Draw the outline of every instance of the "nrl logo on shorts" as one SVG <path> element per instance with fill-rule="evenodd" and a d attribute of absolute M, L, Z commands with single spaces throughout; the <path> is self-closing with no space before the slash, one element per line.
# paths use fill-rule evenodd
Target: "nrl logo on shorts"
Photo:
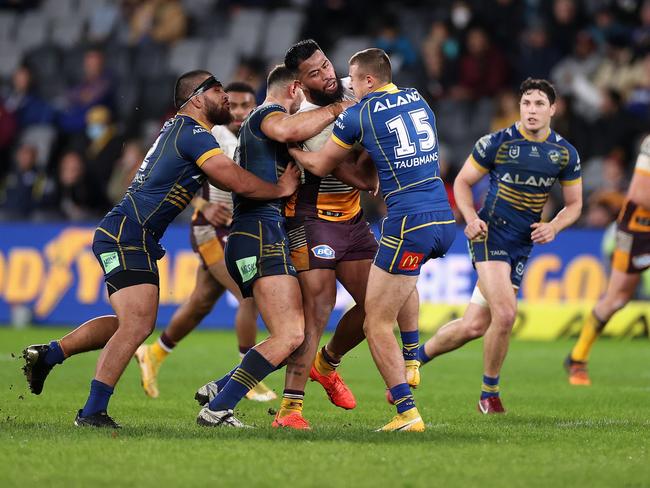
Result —
<path fill-rule="evenodd" d="M 520 147 L 518 146 L 514 146 L 514 145 L 509 147 L 508 154 L 512 159 L 516 159 L 519 157 L 520 153 Z"/>
<path fill-rule="evenodd" d="M 325 259 L 335 259 L 335 252 L 330 246 L 326 245 L 319 245 L 311 248 L 312 253 L 318 258 Z"/>

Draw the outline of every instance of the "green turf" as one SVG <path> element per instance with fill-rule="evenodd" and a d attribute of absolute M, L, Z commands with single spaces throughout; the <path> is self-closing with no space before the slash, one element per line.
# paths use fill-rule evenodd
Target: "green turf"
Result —
<path fill-rule="evenodd" d="M 0 486 L 206 486 L 353 486 L 542 486 L 547 487 L 650 486 L 650 345 L 647 341 L 601 341 L 596 345 L 591 369 L 595 385 L 590 388 L 571 388 L 567 383 L 560 364 L 570 346 L 568 342 L 540 343 L 513 342 L 502 376 L 502 393 L 508 415 L 484 418 L 474 410 L 481 379 L 481 346 L 479 342 L 434 361 L 423 369 L 423 383 L 415 396 L 428 428 L 425 433 L 372 433 L 394 414 L 385 401 L 381 381 L 364 344 L 350 354 L 340 369 L 355 392 L 359 406 L 346 412 L 330 405 L 319 385 L 308 385 L 305 414 L 313 426 L 312 432 L 275 431 L 268 410 L 279 405 L 243 401 L 238 411 L 243 421 L 257 426 L 249 432 L 201 428 L 194 423 L 198 409 L 193 400 L 194 389 L 231 366 L 236 357 L 233 333 L 197 332 L 184 341 L 162 367 L 159 400 L 146 399 L 140 388 L 137 366 L 130 364 L 112 399 L 110 413 L 125 427 L 116 433 L 75 428 L 72 424 L 75 411 L 84 404 L 97 353 L 75 356 L 53 371 L 40 398 L 28 393 L 20 369 L 19 351 L 27 344 L 48 341 L 64 331 L 38 328 L 18 331 L 0 327 Z M 269 377 L 268 384 L 281 392 L 282 373 Z"/>

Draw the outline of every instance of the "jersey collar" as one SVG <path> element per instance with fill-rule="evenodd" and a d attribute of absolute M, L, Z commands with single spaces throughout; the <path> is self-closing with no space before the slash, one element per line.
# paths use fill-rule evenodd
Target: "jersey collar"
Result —
<path fill-rule="evenodd" d="M 524 128 L 522 127 L 521 126 L 520 122 L 516 122 L 514 125 L 515 128 L 523 138 L 529 141 L 536 142 L 544 142 L 548 139 L 551 134 L 551 129 L 549 128 L 547 133 L 544 137 L 543 139 L 536 139 L 526 132 Z"/>
<path fill-rule="evenodd" d="M 195 119 L 187 114 L 178 112 L 175 116 L 183 116 L 189 118 L 209 132 L 210 132 L 212 128 L 203 122 L 199 120 Z"/>
<path fill-rule="evenodd" d="M 394 83 L 389 83 L 373 91 L 373 93 L 376 92 L 385 92 L 394 93 L 398 91 L 399 91 L 397 87 Z"/>

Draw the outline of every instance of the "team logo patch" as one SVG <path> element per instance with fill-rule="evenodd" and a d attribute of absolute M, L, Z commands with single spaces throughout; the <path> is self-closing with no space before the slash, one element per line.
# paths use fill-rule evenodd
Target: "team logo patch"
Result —
<path fill-rule="evenodd" d="M 310 248 L 315 257 L 322 259 L 335 259 L 335 251 L 330 246 L 326 245 L 320 245 Z"/>
<path fill-rule="evenodd" d="M 516 267 L 515 269 L 516 273 L 520 276 L 523 275 L 524 269 L 524 264 L 523 262 L 519 262 Z"/>
<path fill-rule="evenodd" d="M 251 256 L 236 260 L 236 265 L 239 271 L 242 278 L 242 282 L 246 282 L 253 278 L 257 272 L 257 256 Z"/>
<path fill-rule="evenodd" d="M 100 254 L 100 258 L 105 272 L 107 274 L 120 265 L 119 257 L 117 252 L 108 252 Z"/>
<path fill-rule="evenodd" d="M 403 254 L 397 269 L 409 271 L 417 270 L 422 263 L 425 254 L 419 253 L 407 252 Z"/>
<path fill-rule="evenodd" d="M 518 146 L 514 146 L 514 145 L 509 147 L 508 154 L 512 159 L 516 159 L 519 157 L 520 153 L 520 147 Z"/>
<path fill-rule="evenodd" d="M 548 156 L 552 163 L 553 163 L 557 164 L 560 160 L 561 156 L 559 152 L 560 151 L 552 150 L 548 152 Z"/>

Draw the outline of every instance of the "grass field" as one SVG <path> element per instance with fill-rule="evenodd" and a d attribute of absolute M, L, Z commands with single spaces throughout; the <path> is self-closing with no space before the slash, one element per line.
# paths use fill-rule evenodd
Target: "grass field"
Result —
<path fill-rule="evenodd" d="M 115 432 L 75 428 L 72 423 L 76 410 L 84 404 L 97 353 L 74 357 L 52 372 L 41 397 L 28 393 L 20 368 L 19 353 L 26 344 L 45 342 L 62 334 L 64 330 L 36 328 L 20 331 L 0 327 L 0 486 L 204 486 L 334 486 L 508 486 L 635 487 L 650 486 L 650 344 L 646 341 L 602 341 L 596 345 L 591 370 L 595 385 L 590 388 L 571 388 L 567 383 L 560 363 L 571 345 L 567 342 L 539 343 L 513 342 L 502 376 L 502 394 L 508 415 L 484 418 L 475 411 L 481 376 L 481 343 L 477 343 L 435 360 L 423 369 L 423 382 L 415 396 L 428 428 L 424 434 L 371 432 L 391 418 L 393 411 L 385 401 L 382 383 L 364 344 L 351 353 L 340 369 L 357 396 L 358 408 L 346 412 L 331 405 L 318 384 L 308 384 L 305 414 L 314 429 L 310 432 L 272 430 L 269 409 L 279 405 L 242 402 L 238 412 L 244 421 L 258 428 L 245 431 L 200 428 L 194 423 L 198 409 L 193 399 L 194 389 L 231 366 L 236 356 L 234 334 L 223 332 L 197 332 L 182 343 L 162 367 L 160 399 L 147 399 L 141 391 L 137 366 L 132 362 L 115 391 L 109 411 L 125 428 Z M 284 377 L 277 372 L 267 382 L 280 393 Z"/>

